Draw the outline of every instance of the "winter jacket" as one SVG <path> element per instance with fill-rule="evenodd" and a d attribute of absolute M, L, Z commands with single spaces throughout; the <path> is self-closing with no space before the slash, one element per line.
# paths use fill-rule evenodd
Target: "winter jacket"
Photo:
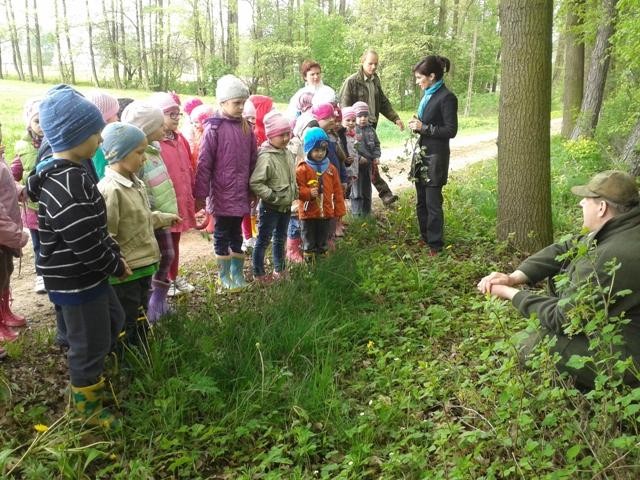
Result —
<path fill-rule="evenodd" d="M 34 142 L 30 134 L 28 133 L 16 143 L 14 149 L 15 157 L 11 165 L 11 170 L 14 180 L 24 185 L 26 184 L 26 179 L 33 169 L 35 168 L 38 150 L 34 146 Z M 38 228 L 38 221 L 37 214 L 38 204 L 27 200 L 25 203 L 26 208 L 23 209 L 21 214 L 23 225 L 29 229 L 34 230 Z"/>
<path fill-rule="evenodd" d="M 151 210 L 155 210 L 166 213 L 178 214 L 178 209 L 176 195 L 173 183 L 168 173 L 167 168 L 160 154 L 159 142 L 154 142 L 145 149 L 146 160 L 139 173 L 141 179 L 145 184 Z"/>
<path fill-rule="evenodd" d="M 366 82 L 366 78 L 361 66 L 359 71 L 346 79 L 343 84 L 340 91 L 340 104 L 342 108 L 350 106 L 359 101 L 369 104 L 369 90 Z M 383 115 L 392 122 L 396 122 L 399 118 L 382 89 L 378 74 L 373 74 L 373 84 L 375 88 L 375 111 L 372 112 L 371 120 L 377 125 L 381 113 Z"/>
<path fill-rule="evenodd" d="M 447 184 L 450 154 L 449 140 L 457 135 L 458 123 L 457 114 L 458 102 L 457 97 L 443 85 L 431 96 L 420 119 L 423 125 L 420 134 L 417 150 L 412 161 L 411 176 L 420 180 L 428 186 L 442 186 Z"/>
<path fill-rule="evenodd" d="M 0 248 L 4 247 L 13 250 L 17 250 L 21 248 L 26 244 L 27 238 L 23 233 L 21 218 L 17 199 L 16 188 L 12 174 L 4 161 L 4 157 L 0 156 Z"/>
<path fill-rule="evenodd" d="M 80 293 L 98 286 L 110 275 L 118 277 L 125 273 L 118 246 L 108 233 L 105 201 L 84 166 L 61 158 L 47 163 L 37 174 L 30 176 L 27 181 L 27 189 L 31 200 L 39 202 L 38 216 L 41 247 L 37 268 L 42 272 L 48 292 L 73 293 Z"/>
<path fill-rule="evenodd" d="M 182 232 L 187 231 L 196 226 L 195 215 L 195 205 L 193 192 L 194 182 L 194 177 L 190 157 L 190 152 L 187 140 L 178 132 L 174 132 L 174 139 L 164 138 L 160 143 L 161 156 L 173 185 L 175 192 L 179 217 L 182 217 L 182 222 L 171 228 L 171 232 Z"/>
<path fill-rule="evenodd" d="M 380 159 L 381 156 L 380 143 L 375 130 L 371 125 L 363 127 L 356 126 L 356 140 L 358 145 L 357 147 L 359 155 L 370 161 L 376 159 Z"/>
<path fill-rule="evenodd" d="M 260 198 L 268 207 L 278 210 L 289 209 L 294 200 L 298 198 L 298 190 L 295 169 L 295 160 L 292 154 L 286 149 L 278 149 L 266 142 L 259 148 L 256 167 L 250 178 L 250 187 L 254 194 Z"/>
<path fill-rule="evenodd" d="M 343 143 L 347 156 L 351 157 L 352 161 L 351 165 L 347 166 L 347 173 L 349 177 L 353 180 L 358 178 L 359 166 L 359 158 L 360 156 L 357 149 L 358 143 L 355 129 L 350 132 L 345 130 L 343 137 Z"/>
<path fill-rule="evenodd" d="M 322 210 L 320 203 L 320 196 L 314 199 L 311 196 L 311 189 L 314 185 L 313 182 L 318 180 L 318 176 L 315 170 L 305 162 L 301 162 L 296 169 L 296 176 L 299 192 L 299 198 L 303 204 L 298 210 L 300 220 L 309 219 L 315 219 L 340 217 L 344 216 L 346 212 L 342 188 L 338 172 L 334 165 L 330 164 L 328 168 L 321 174 L 322 184 Z"/>
<path fill-rule="evenodd" d="M 218 113 L 213 117 L 207 120 L 197 167 L 196 177 L 195 198 L 200 199 L 210 198 L 207 204 L 208 212 L 215 216 L 228 216 L 241 217 L 250 213 L 250 192 L 249 183 L 250 177 L 255 167 L 257 158 L 257 149 L 255 136 L 251 128 L 245 133 L 241 119 L 231 118 Z"/>

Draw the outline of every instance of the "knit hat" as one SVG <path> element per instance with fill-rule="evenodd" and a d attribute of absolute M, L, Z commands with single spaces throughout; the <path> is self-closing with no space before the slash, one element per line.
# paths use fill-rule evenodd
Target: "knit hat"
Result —
<path fill-rule="evenodd" d="M 116 117 L 120 107 L 117 99 L 108 93 L 101 91 L 93 91 L 88 94 L 87 98 L 98 108 L 102 115 L 104 121 L 107 122 Z"/>
<path fill-rule="evenodd" d="M 38 109 L 41 101 L 41 99 L 34 99 L 29 100 L 25 103 L 23 115 L 24 120 L 27 128 L 30 126 L 31 122 L 35 115 L 39 113 Z"/>
<path fill-rule="evenodd" d="M 312 108 L 312 113 L 315 119 L 319 121 L 322 120 L 335 117 L 335 113 L 333 104 L 327 103 L 323 103 Z"/>
<path fill-rule="evenodd" d="M 299 112 L 303 112 L 307 110 L 313 106 L 312 101 L 314 97 L 314 93 L 306 91 L 302 93 L 298 98 L 296 107 Z"/>
<path fill-rule="evenodd" d="M 124 123 L 132 124 L 142 130 L 147 136 L 159 129 L 164 124 L 164 117 L 161 109 L 158 107 L 149 103 L 141 101 L 135 101 L 126 107 L 122 114 L 121 121 Z"/>
<path fill-rule="evenodd" d="M 190 116 L 193 110 L 198 106 L 203 104 L 203 102 L 200 98 L 194 97 L 185 102 L 184 109 L 185 113 Z"/>
<path fill-rule="evenodd" d="M 146 139 L 144 132 L 137 127 L 131 124 L 119 122 L 113 122 L 105 127 L 102 133 L 103 140 L 102 147 L 105 157 L 109 164 L 117 163 L 123 159 L 137 147 L 142 141 Z"/>
<path fill-rule="evenodd" d="M 86 141 L 90 136 L 100 133 L 106 123 L 97 107 L 69 85 L 61 84 L 49 90 L 39 106 L 40 124 L 45 136 L 49 143 L 53 152 L 60 152 L 74 148 Z"/>
<path fill-rule="evenodd" d="M 631 206 L 639 203 L 639 199 L 638 188 L 633 177 L 624 172 L 615 170 L 609 170 L 597 174 L 585 185 L 571 187 L 571 192 L 578 196 L 589 198 L 595 198 L 600 197 L 623 206 Z"/>
<path fill-rule="evenodd" d="M 328 145 L 329 140 L 327 135 L 322 128 L 318 127 L 314 127 L 307 129 L 304 135 L 304 142 L 303 147 L 305 156 L 312 150 L 320 146 L 323 142 Z"/>
<path fill-rule="evenodd" d="M 277 136 L 291 131 L 291 127 L 289 122 L 283 114 L 279 112 L 275 111 L 271 111 L 265 115 L 264 119 L 265 131 L 267 138 L 272 138 Z"/>
<path fill-rule="evenodd" d="M 238 77 L 228 74 L 218 79 L 216 86 L 216 98 L 219 103 L 222 103 L 228 100 L 238 98 L 248 98 L 250 94 L 249 90 L 243 82 Z"/>
<path fill-rule="evenodd" d="M 253 103 L 250 98 L 245 101 L 244 108 L 242 114 L 244 118 L 254 117 L 255 118 L 257 114 L 255 105 Z"/>
<path fill-rule="evenodd" d="M 355 119 L 356 117 L 356 113 L 354 108 L 352 107 L 346 107 L 342 108 L 342 116 L 343 120 L 351 119 Z"/>
<path fill-rule="evenodd" d="M 369 109 L 368 104 L 362 101 L 359 101 L 354 104 L 353 104 L 352 108 L 354 109 L 356 116 L 370 115 L 369 114 Z"/>
<path fill-rule="evenodd" d="M 179 105 L 171 94 L 166 92 L 158 92 L 149 97 L 149 102 L 155 105 L 161 109 L 163 113 L 173 108 L 179 108 Z"/>
<path fill-rule="evenodd" d="M 203 125 L 206 120 L 214 115 L 215 111 L 213 107 L 214 106 L 202 104 L 195 107 L 192 111 L 190 115 L 190 119 L 193 124 Z"/>

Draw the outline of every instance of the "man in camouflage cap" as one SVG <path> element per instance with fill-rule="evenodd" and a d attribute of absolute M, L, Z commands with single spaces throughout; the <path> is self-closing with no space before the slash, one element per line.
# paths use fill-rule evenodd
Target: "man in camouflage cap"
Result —
<path fill-rule="evenodd" d="M 559 370 L 569 372 L 580 386 L 592 389 L 596 373 L 591 362 L 579 370 L 566 365 L 572 355 L 591 356 L 588 337 L 583 333 L 569 335 L 564 331 L 569 323 L 568 314 L 575 305 L 574 299 L 577 289 L 586 282 L 603 287 L 611 286 L 610 298 L 615 301 L 607 306 L 609 318 L 623 316 L 630 321 L 621 327 L 623 344 L 616 348 L 624 359 L 630 355 L 638 368 L 640 360 L 640 214 L 638 189 L 634 178 L 621 171 L 610 170 L 596 174 L 586 185 L 576 186 L 571 189 L 572 193 L 582 198 L 583 225 L 588 232 L 568 241 L 550 245 L 527 259 L 511 274 L 493 272 L 478 283 L 478 290 L 483 293 L 510 300 L 523 316 L 529 317 L 534 313 L 541 324 L 539 330 L 527 336 L 520 345 L 520 360 L 524 362 L 537 343 L 545 336 L 553 336 L 557 340 L 551 351 L 560 353 Z M 546 278 L 551 279 L 560 272 L 569 276 L 566 286 L 557 291 L 552 281 L 549 295 L 545 295 L 515 287 L 526 283 L 534 284 Z M 581 245 L 587 245 L 587 254 L 571 256 L 563 255 Z M 620 267 L 613 278 L 609 273 L 611 269 L 608 265 L 613 258 Z M 628 371 L 623 380 L 630 384 L 637 384 L 639 379 Z M 628 295 L 616 297 L 617 292 L 630 291 Z"/>

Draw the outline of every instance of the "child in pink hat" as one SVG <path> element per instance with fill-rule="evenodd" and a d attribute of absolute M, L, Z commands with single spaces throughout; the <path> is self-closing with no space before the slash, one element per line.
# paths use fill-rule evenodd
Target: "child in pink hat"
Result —
<path fill-rule="evenodd" d="M 120 109 L 120 105 L 117 98 L 106 92 L 100 90 L 91 92 L 87 95 L 87 99 L 97 107 L 100 112 L 105 123 L 108 124 L 118 120 L 118 113 Z M 94 155 L 92 161 L 99 179 L 103 179 L 107 162 L 103 150 L 101 146 L 99 146 Z"/>

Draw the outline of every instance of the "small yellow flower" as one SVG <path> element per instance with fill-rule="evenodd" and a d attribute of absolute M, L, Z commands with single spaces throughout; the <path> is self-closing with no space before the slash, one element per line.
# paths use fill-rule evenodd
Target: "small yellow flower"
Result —
<path fill-rule="evenodd" d="M 34 428 L 37 432 L 42 433 L 47 432 L 49 429 L 49 427 L 45 425 L 41 424 L 38 424 L 34 425 Z"/>
<path fill-rule="evenodd" d="M 117 459 L 117 455 L 113 453 L 109 455 L 109 459 L 113 461 L 116 461 Z"/>
<path fill-rule="evenodd" d="M 375 343 L 371 340 L 370 340 L 367 345 L 367 349 L 371 350 L 375 345 Z"/>

